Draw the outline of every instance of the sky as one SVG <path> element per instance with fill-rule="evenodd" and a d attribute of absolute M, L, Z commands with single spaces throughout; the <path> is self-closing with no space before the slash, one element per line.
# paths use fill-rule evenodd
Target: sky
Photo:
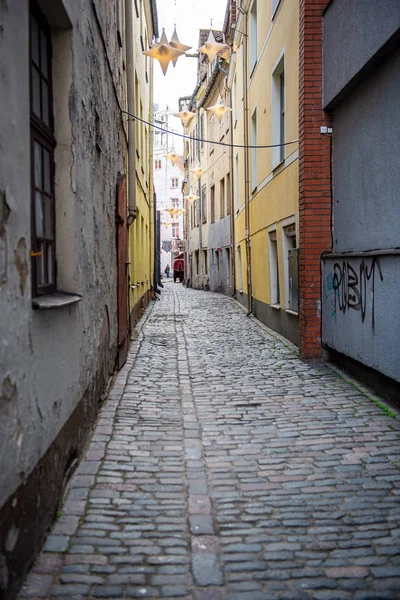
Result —
<path fill-rule="evenodd" d="M 188 53 L 196 53 L 198 48 L 199 29 L 209 29 L 212 18 L 212 28 L 217 30 L 222 29 L 227 4 L 227 0 L 157 0 L 158 24 L 160 38 L 164 27 L 169 41 L 172 37 L 175 21 L 179 39 L 181 43 L 192 46 Z M 159 105 L 159 111 L 167 107 L 171 110 L 178 110 L 178 98 L 191 95 L 196 85 L 197 65 L 197 59 L 180 56 L 175 67 L 170 63 L 165 77 L 157 60 L 154 61 L 154 102 Z"/>

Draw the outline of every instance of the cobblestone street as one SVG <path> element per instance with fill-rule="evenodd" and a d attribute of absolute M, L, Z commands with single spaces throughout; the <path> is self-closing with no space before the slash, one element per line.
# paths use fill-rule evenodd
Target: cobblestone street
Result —
<path fill-rule="evenodd" d="M 385 413 L 359 388 L 328 368 L 302 363 L 294 346 L 269 331 L 226 296 L 190 290 L 167 281 L 160 301 L 152 302 L 134 335 L 127 364 L 118 374 L 103 407 L 90 445 L 72 481 L 59 517 L 19 596 L 23 598 L 171 598 L 193 600 L 348 600 L 386 600 L 400 598 L 400 421 Z"/>

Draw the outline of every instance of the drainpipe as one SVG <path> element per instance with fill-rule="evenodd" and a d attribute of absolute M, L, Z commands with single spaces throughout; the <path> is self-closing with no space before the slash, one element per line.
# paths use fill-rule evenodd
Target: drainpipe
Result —
<path fill-rule="evenodd" d="M 136 193 L 136 130 L 135 132 L 136 122 L 131 116 L 128 120 L 128 216 L 127 220 L 128 228 L 133 223 L 137 216 Z M 128 112 L 135 115 L 135 93 L 133 43 L 133 5 L 132 0 L 125 0 L 126 30 L 126 61 L 127 83 L 127 94 Z"/>
<path fill-rule="evenodd" d="M 229 160 L 231 177 L 230 178 L 230 197 L 231 201 L 230 214 L 230 232 L 231 254 L 231 269 L 232 277 L 231 281 L 232 291 L 232 296 L 235 296 L 236 290 L 236 270 L 235 251 L 236 253 L 235 244 L 235 225 L 234 202 L 234 168 L 233 147 L 231 145 L 229 151 Z M 233 112 L 230 110 L 230 125 L 231 143 L 233 143 Z M 229 106 L 232 106 L 232 91 L 226 84 L 225 88 L 229 95 Z"/>
<path fill-rule="evenodd" d="M 247 272 L 248 304 L 248 317 L 252 312 L 253 308 L 252 295 L 252 276 L 251 253 L 250 224 L 250 212 L 249 208 L 250 194 L 250 180 L 249 157 L 249 127 L 249 119 L 248 96 L 247 86 L 248 80 L 248 45 L 247 22 L 247 10 L 244 16 L 244 25 L 243 64 L 243 87 L 244 109 L 244 142 L 245 146 L 244 153 L 245 196 L 245 229 Z"/>

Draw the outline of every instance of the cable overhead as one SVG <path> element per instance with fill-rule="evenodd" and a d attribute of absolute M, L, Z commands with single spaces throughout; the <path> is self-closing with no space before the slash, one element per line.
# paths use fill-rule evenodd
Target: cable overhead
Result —
<path fill-rule="evenodd" d="M 285 146 L 298 143 L 300 140 L 295 140 L 278 144 L 262 145 L 247 145 L 233 144 L 217 141 L 208 140 L 200 138 L 188 136 L 189 135 L 182 134 L 163 128 L 145 120 L 125 110 L 121 110 L 122 113 L 128 115 L 132 118 L 159 130 L 165 133 L 169 133 L 176 136 L 190 140 L 211 144 L 235 148 L 261 149 L 265 149 L 277 147 Z"/>

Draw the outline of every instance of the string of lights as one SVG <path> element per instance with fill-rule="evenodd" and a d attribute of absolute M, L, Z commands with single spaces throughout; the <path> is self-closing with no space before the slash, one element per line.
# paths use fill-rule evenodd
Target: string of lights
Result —
<path fill-rule="evenodd" d="M 133 120 L 137 120 L 163 132 L 189 140 L 191 140 L 209 144 L 224 146 L 235 148 L 254 149 L 266 149 L 278 147 L 286 146 L 298 143 L 300 140 L 295 140 L 278 144 L 262 145 L 245 145 L 229 143 L 219 141 L 209 140 L 204 139 L 190 136 L 183 134 L 178 133 L 164 128 L 153 123 L 147 121 L 125 110 L 121 110 L 122 113 L 130 116 Z"/>

